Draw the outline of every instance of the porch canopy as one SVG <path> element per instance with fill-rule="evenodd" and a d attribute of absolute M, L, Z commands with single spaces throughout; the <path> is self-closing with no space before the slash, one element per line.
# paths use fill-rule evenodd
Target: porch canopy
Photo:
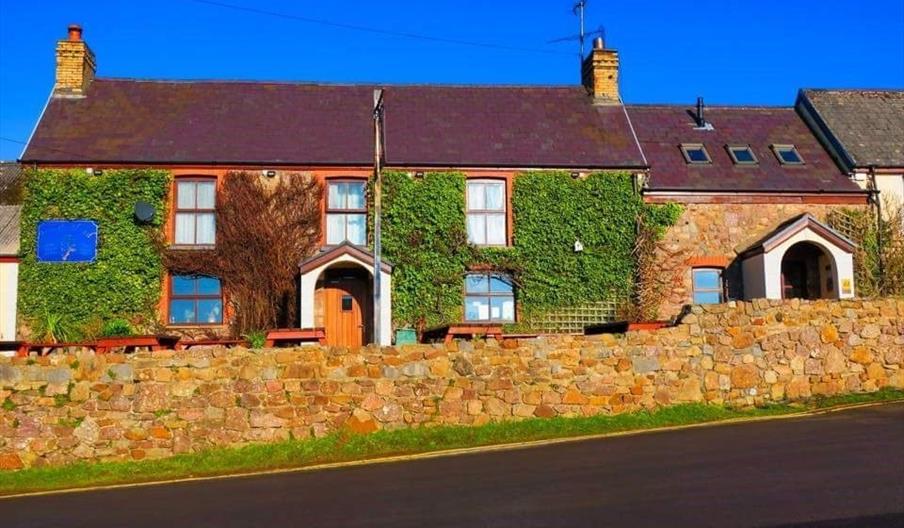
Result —
<path fill-rule="evenodd" d="M 358 246 L 346 242 L 339 245 L 325 248 L 300 262 L 300 326 L 305 329 L 323 325 L 323 321 L 318 321 L 318 305 L 316 295 L 319 282 L 327 270 L 336 269 L 348 269 L 365 270 L 372 281 L 374 266 L 374 257 L 372 253 Z M 391 299 L 391 276 L 393 268 L 392 264 L 382 260 L 380 269 L 381 279 L 379 300 L 381 313 L 381 328 L 375 332 L 380 344 L 384 346 L 391 345 L 392 322 Z M 372 312 L 366 308 L 363 313 L 367 318 Z M 320 317 L 328 317 L 331 315 L 320 313 Z M 372 321 L 365 321 L 364 325 L 370 325 Z M 366 303 L 372 303 L 372 299 L 367 299 Z M 328 334 L 327 339 L 332 339 Z"/>
<path fill-rule="evenodd" d="M 849 298 L 854 296 L 853 252 L 857 245 L 811 215 L 806 213 L 785 221 L 768 234 L 739 253 L 742 269 L 745 299 L 763 298 L 776 299 L 788 298 L 827 299 Z"/>

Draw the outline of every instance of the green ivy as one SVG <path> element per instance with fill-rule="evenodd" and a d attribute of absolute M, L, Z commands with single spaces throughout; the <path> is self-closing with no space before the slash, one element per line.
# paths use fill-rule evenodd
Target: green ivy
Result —
<path fill-rule="evenodd" d="M 450 172 L 431 172 L 419 178 L 413 178 L 402 172 L 388 172 L 383 175 L 382 247 L 385 258 L 395 265 L 393 276 L 393 315 L 397 325 L 406 326 L 429 327 L 459 319 L 463 298 L 463 275 L 468 258 L 465 219 L 465 174 Z"/>
<path fill-rule="evenodd" d="M 462 320 L 463 276 L 471 265 L 488 264 L 494 269 L 511 273 L 515 279 L 522 320 L 551 309 L 586 302 L 628 297 L 631 291 L 634 273 L 633 253 L 639 214 L 661 231 L 676 221 L 681 209 L 677 206 L 648 206 L 635 191 L 630 173 L 593 173 L 584 179 L 573 179 L 569 173 L 557 171 L 523 172 L 515 177 L 512 201 L 514 221 L 514 245 L 510 248 L 475 248 L 467 243 L 465 208 L 466 175 L 456 172 L 427 173 L 417 179 L 399 171 L 384 174 L 383 249 L 385 257 L 396 265 L 393 278 L 393 314 L 396 325 L 425 328 Z M 584 248 L 582 252 L 574 252 L 575 240 L 580 240 Z"/>
<path fill-rule="evenodd" d="M 69 322 L 84 331 L 93 324 L 115 318 L 147 323 L 154 321 L 156 305 L 160 296 L 162 269 L 159 239 L 166 214 L 166 197 L 170 179 L 168 172 L 148 169 L 124 170 L 105 170 L 102 175 L 88 175 L 83 169 L 30 171 L 26 176 L 22 220 L 19 311 L 27 323 L 41 325 L 40 321 L 49 317 L 65 316 Z M 37 224 L 43 219 L 92 219 L 98 222 L 98 253 L 95 263 L 38 263 L 35 254 Z M 147 225 L 140 225 L 133 218 L 134 204 L 139 201 L 149 202 L 156 208 L 155 218 Z"/>

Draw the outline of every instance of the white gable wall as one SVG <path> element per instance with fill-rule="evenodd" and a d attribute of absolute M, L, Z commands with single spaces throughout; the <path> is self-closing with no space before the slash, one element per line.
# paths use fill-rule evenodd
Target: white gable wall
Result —
<path fill-rule="evenodd" d="M 18 277 L 18 263 L 14 262 L 0 262 L 0 341 L 13 341 L 16 337 L 16 315 L 17 299 Z"/>

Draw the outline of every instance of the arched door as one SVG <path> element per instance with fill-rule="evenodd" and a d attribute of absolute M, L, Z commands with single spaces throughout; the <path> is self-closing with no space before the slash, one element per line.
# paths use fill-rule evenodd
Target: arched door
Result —
<path fill-rule="evenodd" d="M 371 341 L 372 314 L 371 307 L 372 302 L 370 276 L 366 271 L 359 268 L 326 269 L 318 283 L 314 301 L 318 306 L 325 331 L 327 344 L 332 346 L 359 347 Z"/>
<path fill-rule="evenodd" d="M 833 298 L 837 297 L 832 259 L 823 249 L 814 244 L 806 242 L 799 242 L 788 249 L 782 259 L 781 265 L 782 297 L 808 299 Z"/>

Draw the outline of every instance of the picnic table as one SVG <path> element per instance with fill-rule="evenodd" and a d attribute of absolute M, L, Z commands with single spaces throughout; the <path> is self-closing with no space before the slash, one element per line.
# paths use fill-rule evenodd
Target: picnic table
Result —
<path fill-rule="evenodd" d="M 107 337 L 97 339 L 95 353 L 102 354 L 109 352 L 112 348 L 123 348 L 126 353 L 133 351 L 138 348 L 145 347 L 153 351 L 168 349 L 174 349 L 181 338 L 180 336 L 166 335 L 141 335 L 137 336 Z"/>
<path fill-rule="evenodd" d="M 184 340 L 180 340 L 176 345 L 176 350 L 187 350 L 196 346 L 223 346 L 227 347 L 240 346 L 248 347 L 249 343 L 246 339 L 232 339 L 226 338 L 222 339 L 216 338 L 204 338 L 206 339 Z"/>
<path fill-rule="evenodd" d="M 489 337 L 493 337 L 501 341 L 503 338 L 503 325 L 499 323 L 472 323 L 459 323 L 432 328 L 424 332 L 424 340 L 428 341 L 440 338 L 443 338 L 445 343 L 451 343 L 454 338 L 463 336 L 472 337 L 482 335 Z"/>
<path fill-rule="evenodd" d="M 17 356 L 22 357 L 28 356 L 29 352 L 36 350 L 42 356 L 48 354 L 54 350 L 69 348 L 85 348 L 96 351 L 97 349 L 97 342 L 58 342 L 54 343 L 46 342 L 19 342 L 17 349 Z"/>
<path fill-rule="evenodd" d="M 268 331 L 265 339 L 265 347 L 273 347 L 281 345 L 296 344 L 315 341 L 322 345 L 326 344 L 325 341 L 326 337 L 324 328 L 285 328 L 281 329 L 276 329 Z"/>

